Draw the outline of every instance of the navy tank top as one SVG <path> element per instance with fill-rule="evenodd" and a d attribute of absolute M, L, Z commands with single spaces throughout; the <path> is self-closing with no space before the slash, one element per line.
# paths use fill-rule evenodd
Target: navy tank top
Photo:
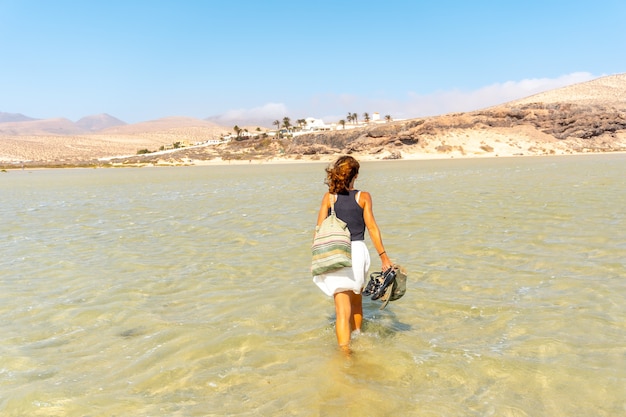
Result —
<path fill-rule="evenodd" d="M 356 196 L 359 190 L 350 190 L 346 192 L 338 194 L 337 200 L 334 205 L 337 217 L 347 223 L 348 228 L 351 234 L 351 241 L 355 241 L 364 240 L 365 224 L 363 214 L 363 209 L 356 200 Z"/>

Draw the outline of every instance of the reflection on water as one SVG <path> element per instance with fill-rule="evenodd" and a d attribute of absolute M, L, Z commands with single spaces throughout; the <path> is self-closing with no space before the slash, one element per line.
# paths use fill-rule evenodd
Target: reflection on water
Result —
<path fill-rule="evenodd" d="M 626 216 L 626 155 L 363 163 L 357 187 L 373 192 L 375 214 L 383 232 L 388 253 L 410 271 L 407 295 L 380 312 L 376 302 L 366 301 L 366 322 L 349 359 L 335 348 L 333 305 L 309 280 L 309 248 L 317 210 L 323 191 L 323 164 L 268 165 L 124 169 L 15 171 L 0 174 L 1 215 L 0 300 L 0 414 L 10 416 L 180 415 L 409 416 L 614 416 L 626 413 L 626 283 Z"/>

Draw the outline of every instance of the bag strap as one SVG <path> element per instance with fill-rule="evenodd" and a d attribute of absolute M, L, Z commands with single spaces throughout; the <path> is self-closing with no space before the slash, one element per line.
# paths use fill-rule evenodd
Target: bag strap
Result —
<path fill-rule="evenodd" d="M 336 194 L 329 194 L 330 205 L 331 209 L 331 215 L 335 215 L 334 203 L 337 196 Z"/>

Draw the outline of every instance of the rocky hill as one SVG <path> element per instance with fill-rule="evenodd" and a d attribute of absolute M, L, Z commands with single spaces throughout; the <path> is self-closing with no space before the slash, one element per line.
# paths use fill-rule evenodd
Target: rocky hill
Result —
<path fill-rule="evenodd" d="M 610 106 L 563 103 L 550 104 L 538 102 L 511 106 L 505 106 L 472 112 L 455 114 L 370 126 L 360 130 L 317 134 L 297 137 L 287 151 L 291 153 L 311 154 L 320 153 L 354 153 L 387 154 L 393 158 L 400 158 L 403 151 L 414 152 L 435 152 L 462 156 L 488 154 L 498 155 L 497 148 L 504 156 L 512 150 L 514 154 L 541 154 L 594 151 L 617 151 L 626 150 L 626 110 Z"/>

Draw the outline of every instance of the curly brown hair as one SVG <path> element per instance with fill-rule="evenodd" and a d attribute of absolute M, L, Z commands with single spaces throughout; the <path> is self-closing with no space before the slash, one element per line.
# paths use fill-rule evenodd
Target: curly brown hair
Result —
<path fill-rule="evenodd" d="M 334 163 L 326 168 L 326 174 L 327 174 L 325 182 L 328 186 L 331 194 L 346 192 L 350 184 L 359 171 L 360 166 L 358 161 L 354 158 L 350 156 L 341 156 Z"/>

